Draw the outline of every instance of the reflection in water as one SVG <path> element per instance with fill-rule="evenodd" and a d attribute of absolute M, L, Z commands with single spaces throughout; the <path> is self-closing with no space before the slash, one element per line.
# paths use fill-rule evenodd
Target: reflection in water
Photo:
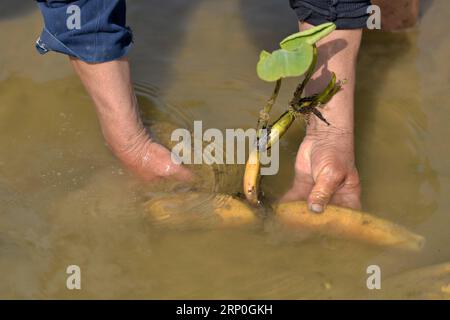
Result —
<path fill-rule="evenodd" d="M 9 50 L 1 51 L 0 101 L 0 273 L 10 275 L 0 285 L 0 297 L 63 298 L 329 298 L 376 297 L 365 289 L 366 269 L 369 264 L 380 265 L 385 275 L 450 260 L 448 225 L 450 174 L 444 137 L 448 136 L 448 58 L 450 49 L 446 27 L 449 1 L 436 0 L 423 17 L 420 29 L 398 34 L 367 33 L 360 56 L 357 101 L 357 159 L 363 181 L 363 204 L 368 211 L 407 226 L 427 237 L 428 245 L 422 254 L 412 255 L 319 237 L 295 243 L 273 230 L 227 230 L 189 231 L 166 230 L 148 223 L 141 205 L 155 194 L 190 191 L 235 193 L 240 190 L 241 167 L 197 167 L 202 182 L 189 187 L 167 183 L 143 186 L 123 170 L 104 145 L 91 103 L 77 79 L 69 74 L 65 58 L 55 56 L 37 57 L 29 44 L 39 32 L 40 20 L 37 14 L 23 15 L 0 22 L 9 28 L 2 35 L 5 41 L 16 41 L 21 55 Z M 257 1 L 169 1 L 163 4 L 155 1 L 133 0 L 129 7 L 129 23 L 135 30 L 136 44 L 131 57 L 139 100 L 146 123 L 160 140 L 168 141 L 168 134 L 174 126 L 191 129 L 194 120 L 203 120 L 204 128 L 251 128 L 272 87 L 257 79 L 254 69 L 259 49 L 272 47 L 283 36 L 295 30 L 297 23 L 286 5 L 278 7 L 279 0 Z M 268 197 L 278 198 L 288 186 L 293 173 L 293 162 L 303 126 L 297 122 L 281 145 L 281 173 L 263 180 L 263 188 Z M 82 290 L 75 292 L 65 289 L 66 266 L 78 264 L 82 271 Z M 278 101 L 287 101 L 296 83 L 288 81 Z M 272 112 L 279 114 L 285 107 L 279 104 Z M 402 287 L 395 292 L 402 296 Z"/>

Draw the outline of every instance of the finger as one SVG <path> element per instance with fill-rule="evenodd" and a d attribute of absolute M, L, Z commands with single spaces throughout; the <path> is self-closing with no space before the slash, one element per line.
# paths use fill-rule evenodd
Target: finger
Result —
<path fill-rule="evenodd" d="M 178 180 L 185 181 L 189 182 L 190 181 L 194 180 L 195 176 L 193 172 L 189 169 L 186 167 L 182 165 L 181 165 L 176 168 L 174 175 Z"/>
<path fill-rule="evenodd" d="M 343 194 L 337 194 L 333 195 L 331 200 L 330 203 L 331 204 L 338 206 L 352 209 L 357 210 L 361 210 L 361 202 L 360 197 L 358 194 L 352 193 L 347 193 Z"/>
<path fill-rule="evenodd" d="M 329 174 L 323 173 L 318 176 L 315 184 L 310 193 L 307 200 L 308 204 L 310 210 L 317 213 L 323 213 L 325 206 L 329 203 L 331 198 L 335 192 L 340 186 L 344 180 L 345 177 L 341 175 L 332 173 Z"/>
<path fill-rule="evenodd" d="M 294 181 L 290 189 L 281 197 L 280 202 L 287 202 L 299 200 L 306 200 L 312 189 L 313 185 L 313 181 L 310 175 L 303 174 L 299 174 L 295 176 Z"/>
<path fill-rule="evenodd" d="M 350 209 L 361 210 L 361 188 L 359 184 L 352 185 L 345 184 L 338 192 L 334 194 L 329 204 L 334 204 L 338 206 L 350 208 Z"/>
<path fill-rule="evenodd" d="M 301 182 L 293 185 L 280 199 L 280 202 L 287 202 L 299 200 L 306 200 L 313 186 L 309 183 L 303 182 Z"/>

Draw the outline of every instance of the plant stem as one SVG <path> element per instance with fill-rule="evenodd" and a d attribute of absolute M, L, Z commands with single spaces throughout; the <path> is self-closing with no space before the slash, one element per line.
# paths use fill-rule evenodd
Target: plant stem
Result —
<path fill-rule="evenodd" d="M 281 86 L 281 79 L 278 79 L 276 83 L 274 90 L 271 96 L 267 102 L 263 110 L 261 110 L 257 126 L 257 132 L 259 132 L 261 128 L 262 129 L 267 128 L 268 123 L 270 115 L 269 115 L 274 104 L 278 96 Z"/>

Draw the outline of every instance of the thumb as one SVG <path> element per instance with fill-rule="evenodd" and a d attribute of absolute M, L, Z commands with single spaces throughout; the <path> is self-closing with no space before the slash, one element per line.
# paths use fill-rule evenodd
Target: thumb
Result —
<path fill-rule="evenodd" d="M 323 172 L 317 176 L 316 182 L 309 195 L 307 200 L 309 209 L 313 212 L 318 213 L 322 213 L 324 210 L 326 205 L 330 202 L 331 198 L 335 192 L 339 187 L 344 180 L 345 179 L 344 175 L 333 173 L 329 173 Z"/>

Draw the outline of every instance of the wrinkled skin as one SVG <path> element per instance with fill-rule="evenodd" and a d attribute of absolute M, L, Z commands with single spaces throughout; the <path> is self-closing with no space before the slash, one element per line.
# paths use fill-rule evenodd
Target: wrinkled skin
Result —
<path fill-rule="evenodd" d="M 104 138 L 110 149 L 121 162 L 126 167 L 138 177 L 147 182 L 165 178 L 170 178 L 183 181 L 192 179 L 192 173 L 186 168 L 172 162 L 170 150 L 158 144 L 151 138 L 143 124 L 140 116 L 138 102 L 132 85 L 129 62 L 127 58 L 123 58 L 109 62 L 92 64 L 84 62 L 74 58 L 70 58 L 71 63 L 94 103 Z"/>
<path fill-rule="evenodd" d="M 139 135 L 132 139 L 128 139 L 128 143 L 121 147 L 116 145 L 110 145 L 110 147 L 119 159 L 121 159 L 124 164 L 146 181 L 152 181 L 165 178 L 175 178 L 181 181 L 191 181 L 194 177 L 191 171 L 185 167 L 174 163 L 171 158 L 171 152 L 164 146 L 148 138 L 147 130 L 143 129 Z"/>
<path fill-rule="evenodd" d="M 300 147 L 297 155 L 295 167 L 295 176 L 292 187 L 283 197 L 281 201 L 307 200 L 308 204 L 317 204 L 325 206 L 328 202 L 342 206 L 357 209 L 361 209 L 360 196 L 361 189 L 358 172 L 355 166 L 355 162 L 353 148 L 353 138 L 352 134 L 341 133 L 307 134 Z M 313 207 L 312 210 L 321 212 L 323 209 L 318 208 L 317 210 Z"/>
<path fill-rule="evenodd" d="M 329 81 L 333 71 L 336 75 L 337 79 L 346 80 L 346 84 L 320 111 L 330 124 L 326 124 L 314 117 L 310 117 L 305 138 L 303 139 L 298 152 L 295 167 L 295 175 L 292 187 L 283 197 L 281 201 L 298 200 L 307 200 L 310 210 L 317 213 L 322 213 L 329 201 L 334 204 L 355 209 L 360 209 L 360 186 L 358 174 L 355 166 L 354 143 L 354 101 L 356 77 L 355 73 L 357 57 L 362 34 L 361 30 L 337 30 L 318 43 L 318 68 L 305 89 L 306 97 L 323 89 Z M 300 28 L 310 28 L 310 25 L 302 24 Z"/>

